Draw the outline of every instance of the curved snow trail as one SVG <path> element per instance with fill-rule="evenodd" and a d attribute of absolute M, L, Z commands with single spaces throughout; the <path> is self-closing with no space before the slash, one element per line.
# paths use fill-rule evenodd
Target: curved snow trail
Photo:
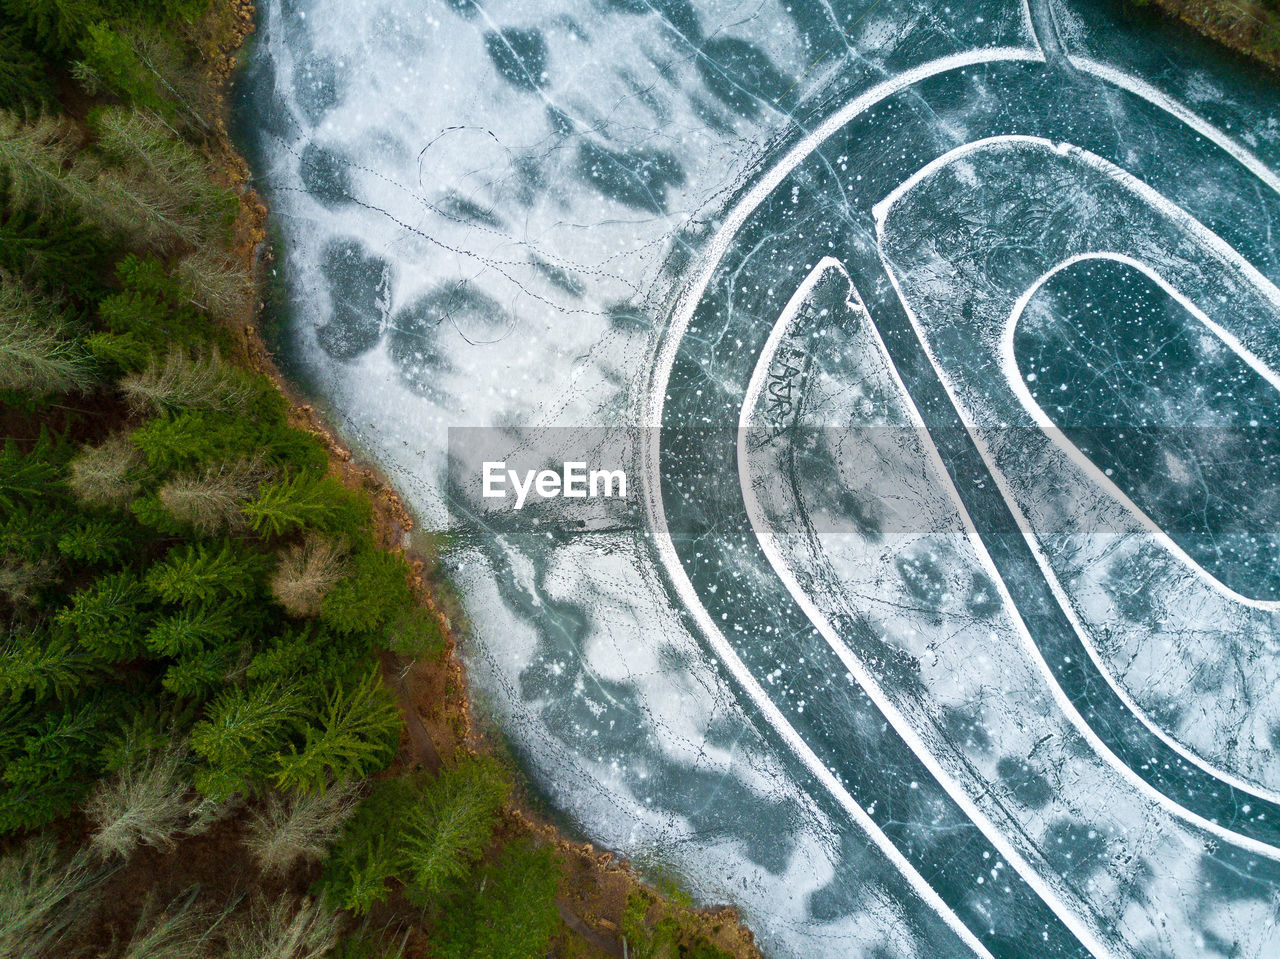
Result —
<path fill-rule="evenodd" d="M 701 331 L 698 337 L 685 336 L 714 277 L 749 218 L 826 140 L 863 113 L 881 106 L 906 86 L 903 76 L 875 88 L 843 109 L 794 147 L 736 203 L 709 245 L 709 252 L 677 306 L 673 319 L 659 347 L 645 415 L 646 431 L 644 462 L 646 501 L 657 550 L 669 572 L 674 588 L 739 681 L 810 768 L 841 769 L 840 777 L 822 776 L 822 781 L 846 810 L 873 808 L 880 799 L 860 800 L 846 783 L 854 771 L 840 764 L 829 740 L 821 757 L 797 727 L 812 721 L 781 710 L 756 680 L 731 637 L 744 629 L 759 630 L 772 614 L 780 632 L 793 638 L 815 622 L 812 606 L 781 581 L 778 593 L 769 597 L 774 606 L 740 590 L 732 594 L 732 603 L 714 587 L 707 592 L 709 578 L 716 575 L 703 555 L 712 537 L 722 537 L 724 554 L 741 563 L 763 544 L 739 536 L 739 529 L 719 516 L 715 530 L 709 530 L 683 509 L 676 511 L 682 527 L 674 534 L 665 502 L 675 494 L 682 508 L 691 501 L 690 488 L 713 477 L 737 456 L 737 450 L 724 448 L 721 440 L 701 441 L 695 462 L 691 449 L 684 449 L 686 464 L 663 445 L 681 430 L 727 424 L 726 407 L 732 407 L 735 427 L 745 389 L 728 386 L 729 396 L 706 398 L 690 401 L 686 390 L 667 392 L 678 363 L 681 375 L 705 377 L 712 359 L 681 358 L 681 351 L 705 351 L 721 337 Z M 879 696 L 874 680 L 851 658 L 841 655 L 839 646 L 832 646 L 843 669 L 863 681 L 863 688 L 886 718 L 887 739 L 881 744 L 905 768 L 918 761 L 928 772 L 930 795 L 954 808 L 993 849 L 1014 864 L 1024 891 L 1018 895 L 1025 922 L 1040 922 L 1046 931 L 1054 924 L 1044 924 L 1033 899 L 1047 905 L 1057 927 L 1053 934 L 1059 954 L 1070 954 L 1074 947 L 1098 955 L 1121 954 L 1125 949 L 1062 902 L 1056 890 L 1049 888 L 1035 869 L 1020 856 L 1013 855 L 998 829 L 975 811 L 961 790 L 937 773 L 937 765 L 910 728 Z M 1196 800 L 1204 786 L 1212 797 L 1222 788 L 1229 794 L 1226 805 L 1251 807 L 1249 800 L 1266 803 L 1265 799 L 1249 793 L 1237 802 L 1238 789 L 1210 775 L 1205 768 L 1179 763 L 1176 771 L 1192 782 L 1197 774 L 1207 781 L 1185 789 L 1180 803 L 1161 790 L 1171 783 L 1139 776 L 1132 762 L 1115 762 L 1130 776 L 1144 779 L 1144 787 L 1159 795 L 1159 802 L 1241 849 L 1273 859 L 1276 855 L 1274 829 L 1280 826 L 1280 814 L 1265 824 L 1232 822 L 1229 829 L 1214 821 L 1217 817 L 1186 809 L 1187 800 Z M 910 395 L 925 395 L 926 420 L 936 427 L 938 416 L 963 427 L 929 364 L 920 365 L 922 344 L 901 299 L 896 295 L 888 299 L 881 296 L 867 310 L 875 319 L 877 334 L 892 344 L 885 346 L 897 371 L 910 370 Z M 867 205 L 861 210 L 850 209 L 850 215 L 865 217 L 869 232 L 874 233 L 874 209 L 893 188 L 940 155 L 925 135 L 923 149 L 930 156 L 909 157 L 904 149 L 892 175 L 881 168 L 863 184 L 859 199 Z M 995 69 L 1040 61 L 1021 50 L 973 57 L 949 58 L 911 72 L 911 85 L 932 81 L 940 75 L 978 65 Z M 947 905 L 944 913 L 935 899 L 928 899 L 950 924 L 958 917 L 971 928 L 981 928 L 981 919 L 973 914 L 958 874 L 964 870 L 957 853 L 954 870 L 934 884 Z M 970 445 L 946 450 L 947 470 L 955 482 L 957 465 L 974 476 L 987 473 L 977 451 Z M 878 274 L 894 284 L 893 274 L 873 255 L 850 249 L 842 261 L 853 266 L 864 283 Z M 1173 750 L 1130 713 L 1126 713 L 1132 727 L 1124 735 L 1147 740 L 1172 754 Z M 746 342 L 739 351 L 755 358 L 759 331 L 736 327 L 733 333 Z M 1103 742 L 1090 730 L 1090 737 L 1114 760 L 1112 744 Z M 1007 116 L 982 118 L 997 127 L 1011 123 Z M 887 834 L 885 822 L 880 818 L 875 838 L 879 844 Z M 746 527 L 750 529 L 750 512 L 742 502 L 739 489 L 739 502 Z M 867 143 L 866 130 L 860 138 L 851 131 L 847 135 L 853 143 Z M 894 104 L 894 119 L 901 119 L 908 109 Z M 972 836 L 962 844 L 965 851 L 977 847 Z M 724 387 L 725 370 L 717 369 L 717 382 Z M 734 357 L 731 366 L 741 369 L 745 361 Z M 805 251 L 822 249 L 815 238 Z M 803 645 L 806 655 L 815 655 L 813 646 Z M 810 731 L 828 734 L 826 728 L 810 727 Z M 875 196 L 875 188 L 887 183 L 883 193 Z M 927 96 L 923 91 L 912 91 L 918 99 Z M 714 361 L 724 363 L 727 357 L 717 354 Z M 777 564 L 769 563 L 777 581 Z M 863 776 L 875 776 L 874 771 L 861 770 Z M 919 780 L 911 780 L 912 789 L 919 787 Z M 912 877 L 926 864 L 921 860 Z M 764 548 L 762 559 L 771 561 Z M 886 182 L 897 174 L 896 184 Z M 788 603 L 794 612 L 782 611 Z M 844 184 L 846 198 L 851 185 Z M 720 317 L 722 324 L 733 320 Z"/>

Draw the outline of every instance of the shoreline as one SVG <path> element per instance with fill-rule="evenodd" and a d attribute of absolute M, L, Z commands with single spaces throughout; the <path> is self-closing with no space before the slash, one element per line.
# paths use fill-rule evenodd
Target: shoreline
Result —
<path fill-rule="evenodd" d="M 408 744 L 412 764 L 439 769 L 439 733 L 449 729 L 464 750 L 494 754 L 494 745 L 474 720 L 465 666 L 457 654 L 460 631 L 442 608 L 437 588 L 431 584 L 439 565 L 409 545 L 416 521 L 395 488 L 380 470 L 363 462 L 329 425 L 314 404 L 283 373 L 261 331 L 265 302 L 265 270 L 273 260 L 268 229 L 269 207 L 252 186 L 253 174 L 229 133 L 230 91 L 246 42 L 256 30 L 256 12 L 252 0 L 228 0 L 236 15 L 237 36 L 219 48 L 209 71 L 217 85 L 220 111 L 215 136 L 221 163 L 240 200 L 233 253 L 254 277 L 252 304 L 232 321 L 243 360 L 255 371 L 268 377 L 288 403 L 290 424 L 317 437 L 329 452 L 329 473 L 348 488 L 366 493 L 374 506 L 374 524 L 381 548 L 402 554 L 414 571 L 413 590 L 416 600 L 439 619 L 448 649 L 439 663 L 401 662 L 392 654 L 384 654 L 383 679 L 401 702 L 408 742 L 385 775 L 403 772 L 402 757 Z M 648 916 L 675 916 L 738 959 L 762 956 L 737 908 L 726 904 L 698 907 L 671 899 L 685 896 L 676 889 L 660 890 L 644 878 L 629 860 L 588 840 L 576 840 L 537 812 L 522 793 L 527 776 L 516 769 L 521 784 L 503 815 L 505 828 L 516 834 L 537 837 L 553 846 L 565 862 L 564 874 L 576 880 L 557 903 L 565 925 L 600 951 L 620 957 L 626 953 L 619 934 L 628 898 L 637 892 L 648 900 Z M 453 690 L 440 699 L 438 689 Z"/>

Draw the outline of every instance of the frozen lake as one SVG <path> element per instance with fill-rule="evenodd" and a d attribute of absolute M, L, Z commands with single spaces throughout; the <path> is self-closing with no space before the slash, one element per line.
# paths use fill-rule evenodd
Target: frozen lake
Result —
<path fill-rule="evenodd" d="M 738 904 L 771 957 L 1274 957 L 1280 949 L 1280 232 L 1280 84 L 1183 33 L 1100 0 L 750 1 L 259 0 L 260 30 L 241 90 L 239 125 L 273 215 L 290 316 L 281 344 L 294 373 L 356 446 L 390 475 L 425 524 L 454 534 L 449 560 L 473 624 L 467 659 L 477 693 L 558 810 L 588 837 L 682 878 L 700 899 Z M 520 510 L 479 496 L 483 461 L 527 469 L 578 460 L 628 476 L 626 496 L 532 499 Z"/>

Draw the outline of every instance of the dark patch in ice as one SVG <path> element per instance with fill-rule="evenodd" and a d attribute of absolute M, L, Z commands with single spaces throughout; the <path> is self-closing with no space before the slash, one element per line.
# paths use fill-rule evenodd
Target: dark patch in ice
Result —
<path fill-rule="evenodd" d="M 337 105 L 340 99 L 339 76 L 339 66 L 331 59 L 319 56 L 310 56 L 300 64 L 293 88 L 297 103 L 304 116 L 313 124 L 317 124 L 327 111 Z"/>
<path fill-rule="evenodd" d="M 580 297 L 585 290 L 582 281 L 571 273 L 544 260 L 536 255 L 530 254 L 530 263 L 556 287 L 575 297 Z"/>
<path fill-rule="evenodd" d="M 477 0 L 445 0 L 445 5 L 450 8 L 453 12 L 467 19 L 474 19 L 483 8 L 483 5 Z"/>
<path fill-rule="evenodd" d="M 351 202 L 353 191 L 346 162 L 332 151 L 313 143 L 304 148 L 300 158 L 299 174 L 309 193 L 324 206 L 332 208 Z"/>
<path fill-rule="evenodd" d="M 702 32 L 697 16 L 689 0 L 606 0 L 607 7 L 615 12 L 637 15 L 655 13 L 671 28 L 686 39 L 695 44 L 701 40 Z"/>
<path fill-rule="evenodd" d="M 1077 262 L 1050 278 L 1031 299 L 1014 335 L 1017 368 L 1034 400 L 1057 427 L 1198 564 L 1233 590 L 1257 600 L 1280 599 L 1280 398 L 1275 388 L 1171 296 L 1131 265 L 1107 259 Z"/>
<path fill-rule="evenodd" d="M 653 322 L 651 317 L 641 308 L 625 301 L 612 304 L 606 308 L 606 316 L 611 328 L 624 331 L 649 330 L 652 326 Z"/>
<path fill-rule="evenodd" d="M 744 118 L 756 118 L 761 111 L 763 102 L 776 105 L 792 84 L 789 78 L 776 69 L 766 53 L 748 41 L 733 37 L 718 37 L 708 41 L 703 47 L 703 55 L 696 60 L 698 70 L 711 93 Z"/>
<path fill-rule="evenodd" d="M 498 302 L 462 282 L 447 283 L 394 314 L 388 339 L 389 353 L 396 364 L 401 381 L 410 389 L 424 395 L 438 395 L 440 374 L 449 371 L 436 340 L 443 334 L 459 334 L 470 343 L 480 344 L 498 339 L 511 327 L 511 316 Z"/>
<path fill-rule="evenodd" d="M 381 301 L 385 298 L 390 279 L 390 268 L 386 261 L 367 253 L 357 240 L 331 242 L 325 249 L 322 259 L 323 274 L 328 282 L 332 304 L 329 320 L 317 328 L 317 338 L 321 347 L 335 359 L 350 360 L 368 351 L 378 342 L 382 331 L 382 312 Z"/>
<path fill-rule="evenodd" d="M 507 28 L 497 32 L 487 32 L 484 37 L 486 51 L 503 78 L 512 86 L 527 91 L 535 91 L 547 85 L 548 48 L 542 33 L 535 28 Z"/>
<path fill-rule="evenodd" d="M 580 178 L 607 197 L 629 206 L 657 214 L 667 213 L 666 188 L 683 185 L 685 181 L 684 170 L 675 155 L 659 149 L 643 148 L 616 151 L 587 140 L 579 147 L 577 171 Z"/>
<path fill-rule="evenodd" d="M 1104 867 L 1110 857 L 1108 842 L 1103 835 L 1076 820 L 1063 818 L 1053 821 L 1045 832 L 1041 847 L 1046 859 L 1065 877 L 1075 880 L 1084 880 L 1092 873 Z"/>
<path fill-rule="evenodd" d="M 436 202 L 437 208 L 445 214 L 462 221 L 483 224 L 499 230 L 503 225 L 502 220 L 497 216 L 492 207 L 485 207 L 457 193 L 451 192 Z"/>
<path fill-rule="evenodd" d="M 1054 790 L 1045 777 L 1026 761 L 1012 757 L 1003 757 L 998 761 L 996 769 L 999 780 L 1013 795 L 1017 800 L 1032 809 L 1039 809 L 1047 805 L 1054 795 Z"/>

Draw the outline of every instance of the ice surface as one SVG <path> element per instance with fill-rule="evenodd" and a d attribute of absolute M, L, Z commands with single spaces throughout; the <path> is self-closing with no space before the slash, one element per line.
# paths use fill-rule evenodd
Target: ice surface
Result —
<path fill-rule="evenodd" d="M 265 0 L 237 121 L 272 207 L 289 320 L 280 345 L 291 368 L 359 448 L 388 472 L 424 522 L 456 534 L 450 561 L 474 626 L 466 654 L 477 693 L 549 800 L 582 832 L 644 863 L 680 874 L 701 900 L 737 903 L 771 956 L 1268 956 L 1280 953 L 1280 810 L 1276 416 L 1280 363 L 1280 99 L 1275 82 L 1101 0 L 789 1 Z M 516 514 L 472 497 L 476 459 L 491 449 L 531 466 L 579 455 L 626 467 L 633 482 L 625 503 L 546 502 Z"/>

